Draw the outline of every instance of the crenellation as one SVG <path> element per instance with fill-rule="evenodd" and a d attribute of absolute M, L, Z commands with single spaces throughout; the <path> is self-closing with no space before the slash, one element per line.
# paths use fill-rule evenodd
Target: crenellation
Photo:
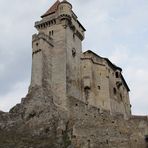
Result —
<path fill-rule="evenodd" d="M 37 53 L 42 51 L 43 50 L 39 49 L 37 50 L 32 53 L 32 55 L 37 54 Z"/>
<path fill-rule="evenodd" d="M 50 46 L 54 46 L 53 43 L 53 39 L 49 36 L 45 35 L 47 34 L 41 33 L 37 33 L 39 34 L 34 34 L 32 37 L 32 43 L 36 42 L 37 40 L 42 39 L 47 42 Z"/>

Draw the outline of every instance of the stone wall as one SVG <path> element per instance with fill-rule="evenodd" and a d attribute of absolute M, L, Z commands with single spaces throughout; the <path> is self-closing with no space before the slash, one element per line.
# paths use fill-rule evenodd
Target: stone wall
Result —
<path fill-rule="evenodd" d="M 145 135 L 147 135 L 148 133 L 148 121 L 147 117 L 137 117 L 133 116 L 129 119 L 127 120 L 124 119 L 123 115 L 119 115 L 111 116 L 109 112 L 89 105 L 73 98 L 69 98 L 70 114 L 70 118 L 73 122 L 73 132 L 72 139 L 75 144 L 79 148 L 137 148 L 141 147 L 142 148 L 146 148 Z"/>
<path fill-rule="evenodd" d="M 101 56 L 97 55 L 91 51 L 88 51 L 84 52 L 81 58 L 81 66 L 82 80 L 83 90 L 82 88 L 83 96 L 83 100 L 86 101 L 85 88 L 86 87 L 87 87 L 88 97 L 87 102 L 91 105 L 98 107 L 100 107 L 109 111 L 113 114 L 119 113 L 123 114 L 125 118 L 127 118 L 131 115 L 131 111 L 129 97 L 129 91 L 122 78 L 123 78 L 120 68 L 119 68 L 111 63 L 108 59 L 100 57 Z M 118 71 L 118 79 L 116 75 L 116 74 Z"/>
<path fill-rule="evenodd" d="M 9 113 L 0 112 L 0 148 L 60 148 L 125 148 L 146 148 L 145 136 L 148 135 L 148 121 L 147 117 L 136 116 L 132 116 L 129 120 L 125 120 L 122 114 L 112 116 L 108 111 L 89 105 L 83 102 L 78 99 L 73 98 L 69 98 L 67 103 L 69 107 L 68 110 L 65 110 L 59 106 L 56 106 L 53 101 L 53 96 L 48 87 L 34 87 L 26 97 L 22 99 L 21 103 L 12 108 Z"/>

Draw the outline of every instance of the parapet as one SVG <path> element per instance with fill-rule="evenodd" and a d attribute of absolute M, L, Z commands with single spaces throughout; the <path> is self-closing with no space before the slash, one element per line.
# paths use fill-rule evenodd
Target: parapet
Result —
<path fill-rule="evenodd" d="M 32 42 L 34 42 L 38 40 L 38 39 L 42 39 L 47 42 L 52 46 L 54 46 L 53 41 L 53 39 L 49 36 L 43 33 L 38 33 L 40 34 L 34 34 L 32 37 Z"/>

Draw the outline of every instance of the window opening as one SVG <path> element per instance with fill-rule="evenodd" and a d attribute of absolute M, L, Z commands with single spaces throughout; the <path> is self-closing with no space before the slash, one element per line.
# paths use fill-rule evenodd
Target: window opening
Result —
<path fill-rule="evenodd" d="M 76 55 L 76 49 L 74 47 L 72 50 L 72 56 L 75 57 Z"/>
<path fill-rule="evenodd" d="M 49 31 L 49 36 L 53 36 L 54 35 L 54 31 L 52 30 L 53 31 Z"/>
<path fill-rule="evenodd" d="M 113 88 L 114 95 L 116 95 L 117 91 L 116 92 L 116 88 Z"/>
<path fill-rule="evenodd" d="M 119 78 L 119 74 L 120 73 L 116 72 L 116 78 Z"/>
<path fill-rule="evenodd" d="M 99 85 L 98 87 L 99 91 L 101 88 Z"/>

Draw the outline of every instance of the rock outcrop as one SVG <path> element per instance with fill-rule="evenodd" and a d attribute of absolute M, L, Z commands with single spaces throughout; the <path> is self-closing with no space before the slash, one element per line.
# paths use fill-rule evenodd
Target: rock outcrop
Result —
<path fill-rule="evenodd" d="M 102 110 L 84 103 L 74 98 L 69 98 L 68 103 L 69 108 L 70 109 L 66 110 L 55 105 L 53 101 L 51 93 L 48 89 L 42 88 L 33 88 L 30 92 L 26 97 L 22 99 L 21 103 L 12 108 L 9 113 L 0 112 L 0 148 L 140 148 L 146 148 L 146 144 L 145 137 L 148 132 L 148 121 L 147 117 L 139 117 L 133 116 L 127 120 L 124 119 L 123 115 L 118 115 L 112 116 L 108 111 Z"/>

